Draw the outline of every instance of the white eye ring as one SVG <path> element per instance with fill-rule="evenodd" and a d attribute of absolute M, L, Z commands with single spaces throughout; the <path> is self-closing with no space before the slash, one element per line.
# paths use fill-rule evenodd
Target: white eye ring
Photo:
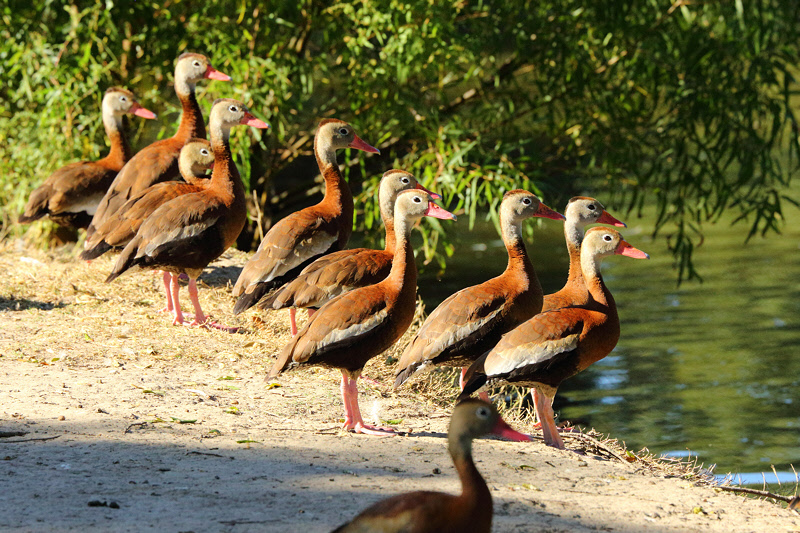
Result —
<path fill-rule="evenodd" d="M 128 100 L 126 96 L 120 96 L 120 101 L 123 102 L 127 102 L 127 100 Z"/>
<path fill-rule="evenodd" d="M 197 60 L 196 59 L 193 63 L 193 66 L 198 67 L 202 66 L 201 65 L 199 61 Z"/>
<path fill-rule="evenodd" d="M 531 199 L 526 197 L 522 201 L 522 203 L 526 205 L 530 205 L 531 203 Z"/>
<path fill-rule="evenodd" d="M 595 210 L 596 208 L 594 204 L 590 204 L 586 207 L 590 210 Z"/>
<path fill-rule="evenodd" d="M 607 234 L 603 236 L 603 240 L 607 242 L 611 242 L 613 239 L 613 237 L 609 234 Z"/>
<path fill-rule="evenodd" d="M 232 105 L 229 107 L 229 111 L 235 113 L 239 111 L 238 107 L 234 105 Z"/>
<path fill-rule="evenodd" d="M 349 130 L 346 128 L 343 127 L 339 129 L 339 134 L 345 136 L 349 134 Z"/>
<path fill-rule="evenodd" d="M 204 148 L 200 150 L 201 155 L 209 155 L 209 151 L 206 149 Z"/>
<path fill-rule="evenodd" d="M 421 203 L 422 201 L 422 200 L 419 196 L 415 196 L 413 199 L 414 202 L 417 203 Z"/>
<path fill-rule="evenodd" d="M 491 412 L 489 411 L 491 410 L 484 406 L 480 406 L 475 412 L 476 416 L 480 419 L 484 420 L 489 418 Z"/>
<path fill-rule="evenodd" d="M 402 183 L 407 184 L 410 182 L 409 178 L 405 177 L 402 177 L 401 180 Z"/>

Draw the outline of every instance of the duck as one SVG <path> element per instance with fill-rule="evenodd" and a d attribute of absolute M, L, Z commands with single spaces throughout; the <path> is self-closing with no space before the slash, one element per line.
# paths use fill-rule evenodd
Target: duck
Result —
<path fill-rule="evenodd" d="M 375 284 L 386 278 L 390 271 L 395 248 L 394 211 L 396 197 L 401 191 L 416 188 L 427 192 L 435 201 L 442 197 L 420 185 L 412 173 L 399 169 L 391 169 L 383 174 L 380 182 L 378 194 L 380 215 L 385 228 L 385 245 L 383 250 L 377 250 L 362 248 L 343 250 L 322 256 L 303 269 L 299 275 L 260 301 L 257 306 L 262 309 L 280 309 L 290 307 L 312 309 L 316 309 L 333 298 L 356 288 Z M 297 331 L 296 324 L 292 322 L 292 334 L 296 335 Z"/>
<path fill-rule="evenodd" d="M 102 118 L 105 130 L 110 142 L 110 149 L 108 154 L 100 160 L 75 162 L 62 167 L 55 171 L 37 188 L 33 191 L 18 222 L 26 224 L 45 217 L 60 225 L 75 228 L 87 228 L 101 200 L 117 174 L 131 158 L 132 151 L 123 126 L 123 116 L 129 114 L 135 115 L 146 119 L 156 119 L 156 114 L 141 106 L 133 93 L 121 87 L 109 87 L 102 98 Z"/>
<path fill-rule="evenodd" d="M 207 319 L 202 310 L 197 295 L 196 279 L 207 265 L 218 257 L 235 242 L 246 221 L 246 198 L 244 186 L 232 157 L 229 142 L 230 128 L 242 124 L 261 129 L 269 128 L 268 124 L 255 117 L 242 102 L 232 99 L 218 99 L 213 105 L 210 113 L 209 124 L 214 161 L 213 171 L 209 183 L 200 191 L 179 196 L 161 205 L 143 222 L 136 235 L 123 249 L 106 282 L 110 282 L 132 268 L 156 269 L 170 272 L 174 325 L 183 324 L 183 317 L 179 301 L 179 275 L 185 273 L 189 278 L 188 291 L 196 313 L 192 326 L 204 326 L 234 332 L 237 328 L 227 328 Z"/>
<path fill-rule="evenodd" d="M 492 496 L 472 457 L 472 440 L 488 434 L 496 435 L 515 441 L 529 441 L 530 437 L 511 428 L 502 418 L 493 405 L 478 399 L 466 399 L 454 407 L 448 430 L 448 449 L 461 482 L 462 490 L 458 496 L 434 491 L 418 491 L 401 494 L 375 503 L 363 511 L 351 521 L 335 529 L 333 533 L 401 533 L 489 533 L 491 529 L 493 510 Z"/>
<path fill-rule="evenodd" d="M 196 53 L 184 53 L 179 56 L 176 62 L 174 80 L 176 93 L 181 103 L 183 113 L 178 130 L 172 137 L 154 142 L 141 150 L 122 167 L 103 197 L 86 232 L 87 238 L 91 237 L 94 232 L 101 224 L 134 195 L 158 182 L 175 180 L 179 175 L 178 160 L 180 150 L 190 138 L 206 138 L 206 131 L 201 110 L 195 95 L 196 84 L 203 79 L 230 81 L 230 77 L 213 68 L 206 56 Z"/>
<path fill-rule="evenodd" d="M 324 198 L 317 204 L 293 213 L 276 223 L 266 234 L 255 253 L 246 264 L 240 274 L 233 289 L 233 296 L 237 298 L 233 311 L 237 315 L 257 304 L 263 297 L 296 277 L 304 268 L 323 255 L 344 249 L 352 232 L 354 208 L 353 197 L 336 161 L 336 150 L 350 147 L 367 152 L 380 154 L 379 150 L 360 139 L 351 125 L 339 119 L 329 118 L 320 122 L 314 141 L 314 150 L 317 162 L 325 183 Z M 291 308 L 289 317 L 294 324 L 295 311 Z"/>
<path fill-rule="evenodd" d="M 214 154 L 209 141 L 201 138 L 192 138 L 182 147 L 179 158 L 179 172 L 184 181 L 171 181 L 158 183 L 136 194 L 99 226 L 87 242 L 84 250 L 80 255 L 81 259 L 92 260 L 113 249 L 121 250 L 135 235 L 142 223 L 161 205 L 181 195 L 202 190 L 210 182 L 206 177 L 206 170 L 213 168 Z"/>
<path fill-rule="evenodd" d="M 370 435 L 394 435 L 394 430 L 366 425 L 359 410 L 357 380 L 367 362 L 394 344 L 410 326 L 415 312 L 417 272 L 409 236 L 412 224 L 424 216 L 455 220 L 455 215 L 435 204 L 429 194 L 421 190 L 412 189 L 398 193 L 396 201 L 394 219 L 396 246 L 389 275 L 379 283 L 347 292 L 329 301 L 310 317 L 307 323 L 279 354 L 268 375 L 269 381 L 290 368 L 312 365 L 339 369 L 342 375 L 341 388 L 345 412 L 343 429 Z"/>
<path fill-rule="evenodd" d="M 159 207 L 168 201 L 179 196 L 203 190 L 210 182 L 205 176 L 208 169 L 213 168 L 214 154 L 209 140 L 192 137 L 181 149 L 179 160 L 179 170 L 184 181 L 173 181 L 158 183 L 136 194 L 98 228 L 91 237 L 91 246 L 80 254 L 81 259 L 90 261 L 113 249 L 120 250 L 132 240 L 144 221 Z M 172 294 L 170 287 L 172 277 L 170 271 L 164 271 L 162 275 L 166 294 L 166 305 L 161 312 L 173 312 Z"/>
<path fill-rule="evenodd" d="M 580 250 L 585 228 L 588 224 L 605 224 L 624 228 L 628 226 L 606 211 L 604 206 L 595 198 L 583 196 L 577 196 L 570 199 L 564 212 L 566 219 L 564 226 L 564 231 L 569 257 L 569 268 L 568 279 L 563 288 L 556 292 L 544 296 L 542 311 L 573 305 L 584 305 L 589 300 L 589 294 L 583 279 L 581 268 Z"/>
<path fill-rule="evenodd" d="M 462 399 L 483 387 L 506 383 L 535 389 L 534 407 L 542 428 L 545 445 L 563 449 L 564 443 L 555 424 L 552 402 L 561 382 L 584 370 L 610 353 L 617 344 L 620 334 L 620 324 L 614 299 L 604 282 L 599 269 L 603 259 L 617 254 L 637 259 L 649 259 L 649 255 L 627 243 L 616 229 L 603 227 L 593 227 L 586 232 L 581 248 L 581 270 L 590 298 L 585 305 L 571 306 L 545 311 L 524 322 L 503 336 L 497 345 L 473 363 L 466 374 L 466 383 L 461 394 Z"/>
<path fill-rule="evenodd" d="M 446 299 L 428 316 L 414 338 L 405 349 L 398 363 L 394 388 L 399 387 L 413 375 L 437 365 L 463 366 L 460 383 L 463 388 L 463 376 L 467 366 L 497 343 L 503 334 L 541 311 L 543 292 L 522 237 L 522 224 L 524 220 L 535 217 L 563 220 L 564 216 L 548 207 L 534 193 L 518 189 L 506 192 L 501 203 L 499 213 L 501 234 L 508 254 L 507 267 L 502 274 L 483 283 L 460 290 Z"/>

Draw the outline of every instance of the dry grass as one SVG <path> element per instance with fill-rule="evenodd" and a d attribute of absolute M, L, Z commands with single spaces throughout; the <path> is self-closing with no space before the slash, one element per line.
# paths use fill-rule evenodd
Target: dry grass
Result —
<path fill-rule="evenodd" d="M 200 281 L 200 299 L 206 313 L 221 323 L 241 328 L 241 334 L 229 334 L 214 330 L 198 331 L 194 328 L 172 326 L 169 317 L 157 311 L 163 306 L 163 289 L 160 275 L 146 271 L 129 273 L 109 284 L 103 282 L 117 257 L 108 254 L 88 264 L 76 259 L 80 245 L 68 245 L 44 251 L 27 248 L 18 241 L 0 243 L 0 267 L 6 274 L 0 278 L 0 313 L 13 310 L 12 324 L 17 324 L 20 340 L 0 342 L 0 355 L 20 358 L 46 365 L 56 359 L 69 363 L 90 365 L 100 361 L 135 362 L 144 359 L 168 361 L 178 369 L 181 360 L 199 361 L 211 365 L 223 361 L 237 361 L 246 365 L 269 366 L 276 353 L 290 338 L 286 311 L 265 313 L 251 311 L 233 317 L 231 287 L 248 255 L 232 249 L 206 270 Z M 457 396 L 458 370 L 441 368 L 413 378 L 399 391 L 393 390 L 396 361 L 424 319 L 423 304 L 419 302 L 414 324 L 398 343 L 365 367 L 363 386 L 383 397 L 402 402 L 404 398 L 423 398 L 432 411 L 448 411 Z M 715 483 L 711 470 L 690 461 L 653 456 L 647 449 L 634 453 L 616 440 L 590 430 L 563 433 L 568 446 L 579 452 L 635 464 L 658 476 L 678 477 L 705 484 Z M 536 435 L 533 416 L 519 401 L 499 404 L 504 417 L 520 430 Z M 332 385 L 338 383 L 339 372 L 314 369 L 315 378 Z M 497 393 L 501 397 L 522 399 L 527 391 L 504 388 Z M 184 290 L 181 303 L 191 309 Z M 298 316 L 300 326 L 307 318 L 301 311 Z"/>

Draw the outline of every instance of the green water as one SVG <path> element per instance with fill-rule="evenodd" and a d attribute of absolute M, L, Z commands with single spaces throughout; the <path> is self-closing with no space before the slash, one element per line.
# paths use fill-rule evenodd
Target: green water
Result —
<path fill-rule="evenodd" d="M 676 272 L 663 238 L 651 239 L 652 221 L 628 218 L 629 228 L 622 233 L 631 244 L 651 254 L 651 261 L 612 257 L 603 264 L 604 279 L 617 300 L 621 323 L 621 338 L 615 350 L 601 362 L 562 384 L 554 406 L 559 416 L 612 435 L 636 450 L 646 446 L 653 452 L 682 456 L 690 453 L 706 465 L 717 464 L 716 473 L 771 471 L 771 464 L 779 471 L 791 471 L 791 464 L 800 467 L 800 352 L 800 292 L 797 281 L 800 277 L 800 215 L 792 209 L 784 233 L 743 243 L 747 227 L 722 224 L 707 227 L 705 244 L 697 250 L 695 262 L 705 282 L 676 285 Z M 492 226 L 486 224 L 472 232 L 458 232 L 457 252 L 441 279 L 436 280 L 430 272 L 422 273 L 419 292 L 431 306 L 456 290 L 498 274 L 505 266 L 505 252 Z M 566 279 L 567 259 L 560 226 L 545 220 L 529 248 L 546 294 L 560 288 Z"/>

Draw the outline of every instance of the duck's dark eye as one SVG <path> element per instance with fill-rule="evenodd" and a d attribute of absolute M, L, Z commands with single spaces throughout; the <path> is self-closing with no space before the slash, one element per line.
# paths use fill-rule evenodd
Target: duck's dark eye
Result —
<path fill-rule="evenodd" d="M 199 61 L 197 60 L 196 59 L 193 63 L 193 66 L 198 67 L 202 66 L 201 65 Z"/>
<path fill-rule="evenodd" d="M 120 96 L 120 101 L 123 102 L 127 102 L 128 100 L 126 96 Z"/>
<path fill-rule="evenodd" d="M 234 105 L 232 105 L 229 107 L 229 111 L 235 113 L 239 111 L 238 107 Z"/>
<path fill-rule="evenodd" d="M 414 202 L 417 203 L 421 203 L 422 201 L 422 200 L 419 196 L 415 196 L 413 199 Z"/>
<path fill-rule="evenodd" d="M 489 408 L 485 407 L 482 406 L 477 409 L 475 413 L 478 418 L 483 419 L 488 419 L 491 413 Z"/>
<path fill-rule="evenodd" d="M 613 239 L 613 237 L 611 235 L 607 234 L 603 236 L 603 240 L 607 242 L 611 242 Z"/>
<path fill-rule="evenodd" d="M 343 127 L 339 129 L 339 133 L 344 136 L 348 135 L 349 134 L 349 130 L 348 129 Z"/>
<path fill-rule="evenodd" d="M 594 204 L 589 204 L 587 207 L 588 209 L 593 211 L 594 209 L 595 211 L 596 207 Z"/>
<path fill-rule="evenodd" d="M 206 149 L 201 149 L 200 153 L 205 156 L 208 155 L 209 155 L 209 151 Z"/>
<path fill-rule="evenodd" d="M 531 203 L 531 199 L 529 198 L 524 198 L 522 201 L 523 204 L 526 205 L 530 205 Z"/>
<path fill-rule="evenodd" d="M 400 179 L 403 184 L 408 184 L 410 182 L 409 178 L 405 177 L 404 177 Z"/>

